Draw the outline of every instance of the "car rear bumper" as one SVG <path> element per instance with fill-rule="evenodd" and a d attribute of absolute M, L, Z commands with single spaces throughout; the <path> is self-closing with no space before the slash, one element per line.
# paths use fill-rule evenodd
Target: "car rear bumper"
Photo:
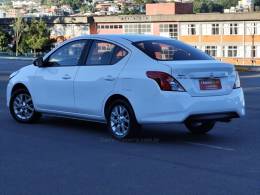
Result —
<path fill-rule="evenodd" d="M 235 118 L 239 118 L 239 115 L 235 112 L 221 112 L 223 113 L 218 113 L 202 114 L 197 114 L 189 116 L 186 120 L 187 121 L 215 121 L 228 122 L 232 119 Z"/>
<path fill-rule="evenodd" d="M 218 96 L 198 97 L 193 97 L 185 92 L 180 93 L 172 92 L 162 92 L 160 95 L 153 98 L 149 101 L 143 102 L 143 109 L 138 111 L 137 118 L 138 122 L 142 124 L 164 123 L 168 123 L 183 122 L 190 119 L 205 120 L 212 120 L 227 121 L 233 118 L 241 117 L 245 115 L 245 105 L 244 96 L 242 88 L 238 88 L 233 90 L 229 95 Z"/>

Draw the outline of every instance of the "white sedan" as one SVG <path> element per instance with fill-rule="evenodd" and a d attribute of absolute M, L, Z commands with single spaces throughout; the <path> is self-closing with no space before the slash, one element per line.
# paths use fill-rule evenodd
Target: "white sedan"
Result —
<path fill-rule="evenodd" d="M 135 35 L 89 35 L 75 38 L 65 42 L 51 51 L 44 57 L 36 59 L 33 64 L 25 67 L 10 75 L 7 91 L 7 104 L 14 119 L 23 123 L 35 122 L 43 114 L 50 114 L 60 116 L 83 119 L 107 123 L 108 129 L 115 138 L 120 139 L 135 135 L 143 124 L 182 123 L 193 133 L 205 133 L 212 129 L 217 121 L 227 122 L 245 115 L 245 105 L 243 91 L 240 85 L 239 77 L 233 65 L 217 61 L 201 51 L 176 40 L 157 36 Z"/>

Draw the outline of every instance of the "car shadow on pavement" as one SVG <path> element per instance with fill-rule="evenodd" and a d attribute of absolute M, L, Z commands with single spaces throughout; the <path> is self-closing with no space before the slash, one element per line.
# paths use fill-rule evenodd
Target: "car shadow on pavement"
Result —
<path fill-rule="evenodd" d="M 196 135 L 192 134 L 186 129 L 184 125 L 180 124 L 173 124 L 169 125 L 155 125 L 145 126 L 141 129 L 139 134 L 133 138 L 129 138 L 123 141 L 125 143 L 136 143 L 140 144 L 153 143 L 158 143 L 165 144 L 183 142 L 188 142 L 211 143 L 211 144 L 218 143 L 228 143 L 230 136 L 218 133 L 217 134 L 217 129 L 204 135 Z M 88 134 L 95 137 L 98 137 L 99 140 L 102 139 L 113 141 L 115 141 L 110 135 L 106 128 L 106 124 L 92 122 L 81 120 L 77 120 L 68 118 L 64 118 L 44 116 L 39 122 L 41 126 L 43 125 L 47 127 L 53 127 L 51 131 L 55 130 L 56 132 L 63 131 L 61 132 L 68 131 L 73 134 L 81 134 L 85 136 Z"/>
<path fill-rule="evenodd" d="M 55 129 L 62 130 L 67 130 L 80 133 L 92 132 L 97 134 L 102 133 L 102 134 L 106 133 L 106 124 L 94 122 L 87 121 L 83 120 L 69 118 L 57 117 L 49 116 L 45 116 L 37 123 L 51 127 L 55 127 Z"/>

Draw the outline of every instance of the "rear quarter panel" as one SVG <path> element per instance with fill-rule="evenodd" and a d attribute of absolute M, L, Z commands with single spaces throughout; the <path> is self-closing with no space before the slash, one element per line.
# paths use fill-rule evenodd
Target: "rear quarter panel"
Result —
<path fill-rule="evenodd" d="M 126 65 L 119 76 L 113 94 L 118 94 L 122 95 L 128 99 L 131 104 L 133 108 L 138 122 L 140 122 L 143 117 L 150 108 L 146 107 L 152 105 L 155 99 L 159 98 L 160 94 L 160 89 L 157 83 L 153 80 L 147 77 L 146 74 L 147 71 L 160 71 L 165 72 L 170 74 L 171 70 L 168 66 L 160 64 L 137 49 L 135 49 L 131 56 Z M 158 105 L 153 105 L 156 106 Z"/>

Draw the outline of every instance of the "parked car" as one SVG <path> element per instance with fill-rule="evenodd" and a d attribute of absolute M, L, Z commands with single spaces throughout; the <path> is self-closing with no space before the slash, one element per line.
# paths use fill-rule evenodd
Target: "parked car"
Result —
<path fill-rule="evenodd" d="M 33 64 L 25 67 L 13 73 L 10 77 L 7 89 L 7 104 L 14 119 L 22 123 L 28 123 L 35 122 L 43 114 L 51 114 L 107 123 L 108 129 L 115 138 L 122 139 L 135 135 L 143 124 L 182 123 L 193 133 L 199 134 L 208 132 L 213 128 L 216 122 L 228 122 L 232 119 L 245 115 L 245 105 L 243 91 L 240 85 L 240 78 L 233 65 L 218 61 L 201 51 L 176 40 L 157 36 L 139 35 L 90 35 L 75 38 L 65 42 L 41 58 L 36 59 Z"/>

